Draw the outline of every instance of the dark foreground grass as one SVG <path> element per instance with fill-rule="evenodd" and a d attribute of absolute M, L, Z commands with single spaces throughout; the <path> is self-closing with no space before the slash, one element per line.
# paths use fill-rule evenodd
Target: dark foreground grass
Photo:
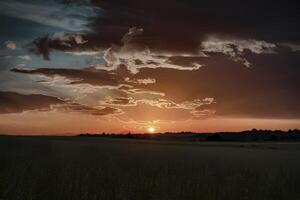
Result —
<path fill-rule="evenodd" d="M 53 200 L 57 199 L 66 200 L 111 200 L 115 199 L 122 200 L 142 200 L 146 199 L 159 200 L 190 200 L 194 199 L 203 200 L 300 200 L 300 144 L 272 144 L 236 143 L 232 144 L 216 143 L 170 143 L 140 141 L 121 139 L 86 138 L 70 137 L 0 137 L 0 200 Z"/>

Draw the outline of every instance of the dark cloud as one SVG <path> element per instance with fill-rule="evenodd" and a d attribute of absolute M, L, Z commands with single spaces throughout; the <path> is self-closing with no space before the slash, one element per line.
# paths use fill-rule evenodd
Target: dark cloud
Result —
<path fill-rule="evenodd" d="M 93 115 L 98 116 L 102 116 L 116 114 L 120 114 L 123 112 L 119 109 L 110 107 L 104 107 L 96 108 L 81 104 L 75 103 L 69 103 L 64 105 L 63 104 L 63 109 L 67 110 L 68 111 L 75 112 L 79 112 Z"/>
<path fill-rule="evenodd" d="M 270 1 L 272 0 L 260 1 L 256 0 L 244 2 L 236 0 L 219 1 L 215 0 L 204 0 L 200 1 L 194 0 L 187 1 L 183 0 L 176 1 L 172 0 L 166 0 L 158 2 L 129 0 L 112 0 L 108 1 L 100 0 L 92 0 L 90 5 L 89 1 L 70 0 L 66 1 L 60 1 L 67 5 L 67 8 L 80 5 L 85 5 L 84 12 L 89 7 L 90 13 L 95 13 L 86 20 L 90 23 L 86 26 L 94 31 L 85 32 L 82 37 L 88 42 L 80 47 L 82 50 L 95 48 L 107 49 L 113 44 L 120 45 L 127 43 L 135 44 L 135 47 L 140 46 L 147 46 L 153 51 L 181 52 L 198 53 L 200 43 L 209 35 L 230 36 L 234 38 L 255 39 L 270 42 L 288 42 L 294 45 L 300 42 L 299 33 L 300 35 L 300 15 L 298 11 L 299 6 L 299 2 L 295 1 Z M 50 49 L 66 50 L 78 50 L 78 44 L 73 42 L 72 47 L 68 45 L 64 45 L 56 38 L 48 38 L 48 45 Z M 37 51 L 40 52 L 47 58 L 45 52 L 50 52 L 42 48 L 45 39 L 41 38 L 35 42 Z"/>
<path fill-rule="evenodd" d="M 134 79 L 135 75 L 130 72 L 125 65 L 120 65 L 114 70 L 110 70 L 98 69 L 94 67 L 90 67 L 81 69 L 76 69 L 54 68 L 41 68 L 37 69 L 19 68 L 14 68 L 9 71 L 20 73 L 29 74 L 37 74 L 49 76 L 61 76 L 67 78 L 72 82 L 69 84 L 88 84 L 98 86 L 114 86 L 119 88 L 121 90 L 134 92 L 141 92 L 146 91 L 140 88 L 140 85 L 144 85 L 151 84 L 155 83 L 155 80 L 147 78 L 141 79 Z"/>
<path fill-rule="evenodd" d="M 123 69 L 121 67 L 115 71 L 99 70 L 92 67 L 93 68 L 75 69 L 58 69 L 46 68 L 27 70 L 29 69 L 17 69 L 17 68 L 10 70 L 12 71 L 21 73 L 34 74 L 41 74 L 49 76 L 59 75 L 60 76 L 65 77 L 71 80 L 73 85 L 74 84 L 87 83 L 92 85 L 96 85 L 103 86 L 101 85 L 117 86 L 122 83 L 124 82 L 124 77 L 126 77 L 126 75 L 130 75 L 128 71 L 129 70 Z"/>
<path fill-rule="evenodd" d="M 53 108 L 60 109 L 70 112 L 78 112 L 98 116 L 102 116 L 114 114 L 120 114 L 123 112 L 119 109 L 110 107 L 97 107 L 97 108 L 77 103 L 67 100 L 63 100 L 56 97 L 38 94 L 30 94 L 26 95 L 13 92 L 0 91 L 0 114 L 16 113 L 20 113 L 31 110 L 48 111 L 51 109 L 51 105 Z"/>
<path fill-rule="evenodd" d="M 62 32 L 58 32 L 60 33 L 55 33 L 51 38 L 47 35 L 36 39 L 32 42 L 34 46 L 30 50 L 35 53 L 39 55 L 42 55 L 45 60 L 50 60 L 49 53 L 54 50 L 67 51 L 82 51 L 84 47 L 83 45 L 88 42 L 88 41 L 83 38 L 82 34 L 74 33 Z"/>
<path fill-rule="evenodd" d="M 246 66 L 250 66 L 249 62 L 239 55 L 235 55 L 242 52 L 246 49 L 257 50 L 257 45 L 256 47 L 250 42 L 255 42 L 263 48 L 267 47 L 270 51 L 277 43 L 287 43 L 294 46 L 299 45 L 300 24 L 299 20 L 300 16 L 298 11 L 299 3 L 287 1 L 276 2 L 269 0 L 262 2 L 258 0 L 243 2 L 237 0 L 221 1 L 212 0 L 196 1 L 181 1 L 166 0 L 161 2 L 135 1 L 137 0 L 114 0 L 110 1 L 96 0 L 92 0 L 93 5 L 101 9 L 101 13 L 93 18 L 93 22 L 89 26 L 93 31 L 82 34 L 74 33 L 66 33 L 60 37 L 55 37 L 51 38 L 43 37 L 34 41 L 36 48 L 33 49 L 37 53 L 42 54 L 45 59 L 49 59 L 49 52 L 52 50 L 71 51 L 77 51 L 104 50 L 110 48 L 107 52 L 110 58 L 114 59 L 112 52 L 142 51 L 149 50 L 152 52 L 164 52 L 198 54 L 205 41 L 212 35 L 218 38 L 227 38 L 223 43 L 227 50 L 226 54 L 232 57 L 237 61 L 243 62 Z M 85 1 L 65 1 L 67 5 L 85 3 Z M 136 66 L 143 63 L 140 59 L 135 59 Z M 79 37 L 85 42 L 77 43 L 75 39 Z M 214 51 L 207 47 L 203 50 Z M 148 61 L 157 64 L 153 59 Z M 239 48 L 244 44 L 243 50 Z M 189 67 L 194 67 L 193 62 Z M 264 48 L 260 51 L 266 52 Z"/>
<path fill-rule="evenodd" d="M 37 54 L 38 54 L 42 55 L 45 60 L 50 60 L 49 56 L 51 49 L 49 46 L 49 40 L 48 36 L 43 36 L 45 37 L 41 37 L 34 40 L 33 43 L 35 46 L 35 48 L 32 48 L 31 51 Z"/>
<path fill-rule="evenodd" d="M 22 113 L 23 111 L 32 110 L 49 110 L 51 105 L 60 104 L 64 101 L 55 97 L 47 96 L 46 95 L 34 94 L 26 95 L 13 92 L 8 92 L 0 91 L 0 114 L 13 113 Z"/>
<path fill-rule="evenodd" d="M 244 38 L 252 38 L 274 42 L 287 41 L 296 42 L 300 42 L 299 36 L 300 26 L 298 9 L 300 4 L 296 1 L 270 1 L 272 0 L 260 1 L 257 0 L 244 2 L 236 0 L 221 1 L 213 0 L 209 0 L 199 1 L 195 0 L 189 1 L 179 0 L 181 1 L 166 0 L 158 2 L 129 0 L 113 0 L 109 1 L 97 0 L 93 0 L 94 4 L 103 9 L 104 13 L 95 20 L 92 26 L 96 34 L 90 36 L 90 41 L 94 44 L 108 47 L 113 43 L 119 42 L 122 37 L 129 27 L 135 26 L 144 28 L 144 35 L 140 37 L 139 42 L 145 44 L 152 50 L 160 50 L 186 52 L 197 52 L 201 41 L 206 36 L 212 34 L 229 35 Z"/>

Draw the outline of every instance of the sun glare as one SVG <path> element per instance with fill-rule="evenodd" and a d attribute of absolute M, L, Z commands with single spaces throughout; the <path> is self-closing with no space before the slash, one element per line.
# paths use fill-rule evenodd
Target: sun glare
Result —
<path fill-rule="evenodd" d="M 156 129 L 153 127 L 149 127 L 148 130 L 149 133 L 154 133 Z"/>

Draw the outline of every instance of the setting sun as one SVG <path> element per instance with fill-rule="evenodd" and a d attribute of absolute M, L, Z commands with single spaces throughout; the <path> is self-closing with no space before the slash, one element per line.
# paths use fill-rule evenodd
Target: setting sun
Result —
<path fill-rule="evenodd" d="M 148 130 L 149 133 L 154 133 L 156 129 L 153 127 L 149 127 Z"/>

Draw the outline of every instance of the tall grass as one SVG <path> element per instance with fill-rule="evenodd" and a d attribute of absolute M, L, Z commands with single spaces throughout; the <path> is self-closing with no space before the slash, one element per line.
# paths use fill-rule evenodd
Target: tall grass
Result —
<path fill-rule="evenodd" d="M 120 139 L 49 137 L 0 137 L 0 200 L 53 200 L 57 199 L 68 200 L 149 200 L 194 200 L 300 200 L 300 159 L 300 144 L 292 144 L 292 148 L 287 145 L 274 144 L 273 148 L 264 148 L 263 144 L 252 145 L 200 144 L 180 144 L 176 143 L 148 142 Z"/>

